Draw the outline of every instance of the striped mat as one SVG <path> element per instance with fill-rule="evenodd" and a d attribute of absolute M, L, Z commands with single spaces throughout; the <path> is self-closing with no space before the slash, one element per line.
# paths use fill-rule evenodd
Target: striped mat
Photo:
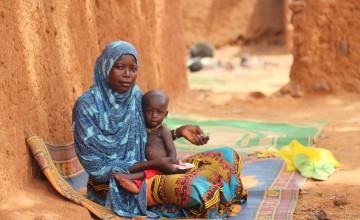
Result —
<path fill-rule="evenodd" d="M 318 135 L 325 122 L 305 123 L 278 123 L 251 121 L 229 120 L 213 120 L 184 117 L 177 115 L 172 115 L 164 121 L 170 129 L 186 124 L 198 124 L 210 137 L 209 143 L 205 146 L 193 146 L 181 138 L 175 141 L 179 157 L 182 158 L 202 151 L 224 146 L 232 147 L 242 155 L 244 164 L 242 178 L 245 186 L 249 191 L 248 202 L 237 208 L 229 219 L 292 219 L 293 212 L 297 199 L 299 189 L 305 181 L 297 172 L 286 172 L 284 161 L 278 158 L 258 158 L 251 153 L 255 150 L 265 150 L 270 147 L 280 148 L 295 139 L 305 146 L 313 146 Z M 91 201 L 86 196 L 86 184 L 88 176 L 80 164 L 76 156 L 73 144 L 60 145 L 48 143 L 38 136 L 33 135 L 26 138 L 27 143 L 42 171 L 50 183 L 61 195 L 86 208 L 94 215 L 102 219 L 122 219 L 113 214 L 110 210 Z"/>

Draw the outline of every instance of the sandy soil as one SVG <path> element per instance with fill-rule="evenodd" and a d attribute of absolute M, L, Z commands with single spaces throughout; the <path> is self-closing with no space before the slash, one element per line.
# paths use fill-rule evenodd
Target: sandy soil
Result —
<path fill-rule="evenodd" d="M 296 99 L 289 97 L 276 97 L 270 96 L 259 99 L 227 92 L 221 94 L 209 92 L 204 97 L 204 91 L 196 91 L 199 93 L 195 101 L 196 105 L 192 104 L 182 108 L 177 108 L 179 113 L 188 114 L 195 114 L 207 117 L 235 119 L 249 119 L 280 122 L 309 122 L 323 120 L 328 122 L 316 143 L 318 147 L 322 147 L 331 151 L 343 166 L 343 169 L 337 169 L 329 179 L 325 181 L 316 181 L 308 179 L 300 193 L 299 201 L 295 210 L 294 219 L 313 219 L 319 211 L 324 210 L 330 219 L 360 219 L 360 194 L 359 190 L 360 186 L 360 167 L 359 163 L 360 145 L 360 139 L 358 135 L 360 128 L 360 96 L 331 96 Z M 347 204 L 340 206 L 334 205 L 335 197 L 347 197 Z M 195 97 L 193 90 L 192 97 Z"/>
<path fill-rule="evenodd" d="M 210 70 L 205 70 L 195 73 L 189 73 L 189 79 L 192 90 L 188 96 L 192 97 L 192 101 L 187 103 L 185 97 L 180 106 L 177 102 L 173 108 L 178 112 L 185 114 L 195 114 L 208 117 L 235 119 L 250 119 L 280 122 L 311 122 L 324 120 L 328 122 L 316 143 L 320 147 L 330 150 L 343 165 L 343 169 L 338 169 L 325 181 L 316 181 L 309 178 L 300 193 L 299 200 L 295 210 L 294 219 L 326 219 L 321 211 L 325 211 L 329 219 L 360 219 L 360 166 L 359 162 L 360 148 L 360 139 L 359 135 L 360 127 L 360 94 L 343 94 L 296 98 L 279 95 L 275 92 L 287 83 L 292 56 L 280 48 L 269 48 L 265 49 L 253 48 L 250 51 L 250 58 L 255 61 L 251 68 L 245 69 L 239 66 L 239 55 L 249 52 L 247 49 L 236 52 L 237 48 L 224 48 L 218 52 L 217 56 L 224 60 L 231 61 L 234 67 L 231 71 L 227 71 L 222 67 Z M 206 80 L 218 81 L 218 85 L 207 84 Z M 346 200 L 343 205 L 335 205 L 336 201 Z"/>
<path fill-rule="evenodd" d="M 184 114 L 198 115 L 213 118 L 217 118 L 257 120 L 283 122 L 308 122 L 324 120 L 328 123 L 317 141 L 317 145 L 330 150 L 343 165 L 343 169 L 337 169 L 327 181 L 320 181 L 308 180 L 300 193 L 299 200 L 295 210 L 294 219 L 324 219 L 318 213 L 323 209 L 330 219 L 360 219 L 360 166 L 358 162 L 360 153 L 360 95 L 348 94 L 295 98 L 273 94 L 280 88 L 287 83 L 292 56 L 286 53 L 280 48 L 262 49 L 258 48 L 242 49 L 228 47 L 218 51 L 216 55 L 221 60 L 222 66 L 193 73 L 188 73 L 191 90 L 176 100 L 171 101 L 170 110 Z M 4 203 L 0 207 L 0 218 L 12 219 L 92 219 L 87 210 L 63 198 L 44 180 L 39 179 L 33 181 L 30 185 Z M 244 53 L 250 55 L 251 65 L 245 68 L 239 66 L 240 58 Z M 346 204 L 338 206 L 333 203 L 339 197 L 346 197 Z M 232 70 L 226 69 L 225 66 L 229 67 L 229 61 L 232 65 Z"/>

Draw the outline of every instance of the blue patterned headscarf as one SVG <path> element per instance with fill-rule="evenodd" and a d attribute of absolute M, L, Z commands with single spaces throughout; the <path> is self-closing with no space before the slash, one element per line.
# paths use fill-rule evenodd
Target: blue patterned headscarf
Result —
<path fill-rule="evenodd" d="M 108 83 L 108 77 L 112 66 L 122 55 L 127 54 L 133 55 L 138 63 L 138 57 L 136 49 L 129 43 L 121 41 L 115 41 L 106 46 L 101 55 L 97 58 L 94 73 L 94 83 L 90 90 L 78 98 L 73 109 L 73 130 L 76 153 L 84 169 L 88 172 L 91 179 L 100 182 L 110 181 L 109 186 L 109 192 L 106 201 L 98 201 L 114 211 L 120 216 L 131 217 L 138 215 L 145 215 L 146 209 L 146 198 L 145 187 L 143 186 L 139 194 L 135 194 L 129 193 L 118 186 L 115 179 L 112 175 L 112 171 L 127 173 L 127 169 L 136 162 L 145 160 L 146 130 L 141 105 L 142 92 L 136 84 L 126 93 L 121 94 L 113 90 Z"/>

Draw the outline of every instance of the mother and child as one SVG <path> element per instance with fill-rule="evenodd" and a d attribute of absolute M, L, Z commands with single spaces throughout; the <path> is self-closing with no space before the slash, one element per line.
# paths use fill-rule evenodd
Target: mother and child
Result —
<path fill-rule="evenodd" d="M 138 75 L 138 54 L 134 46 L 127 42 L 121 41 L 116 41 L 107 45 L 97 59 L 94 70 L 94 84 L 90 89 L 77 99 L 73 109 L 73 116 L 72 125 L 76 152 L 80 162 L 89 175 L 88 184 L 88 195 L 90 199 L 110 209 L 119 216 L 130 218 L 137 216 L 152 216 L 198 218 L 224 218 L 231 212 L 231 205 L 247 200 L 247 192 L 244 188 L 241 181 L 242 162 L 240 156 L 230 148 L 220 148 L 196 154 L 181 161 L 192 166 L 187 169 L 182 169 L 179 162 L 176 158 L 176 151 L 173 141 L 177 138 L 183 137 L 193 144 L 198 145 L 205 145 L 209 139 L 198 125 L 184 125 L 171 131 L 161 122 L 167 115 L 168 96 L 157 90 L 151 91 L 143 95 L 140 89 L 135 83 Z"/>

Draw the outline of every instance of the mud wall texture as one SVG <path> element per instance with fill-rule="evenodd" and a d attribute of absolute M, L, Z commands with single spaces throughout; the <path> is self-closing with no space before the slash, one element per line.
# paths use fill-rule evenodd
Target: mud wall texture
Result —
<path fill-rule="evenodd" d="M 285 45 L 289 52 L 292 51 L 293 47 L 293 31 L 292 18 L 292 14 L 293 14 L 289 6 L 291 4 L 292 0 L 284 0 L 284 29 L 285 41 Z"/>
<path fill-rule="evenodd" d="M 174 97 L 182 91 L 188 88 L 186 78 L 186 68 L 184 62 L 184 51 L 182 46 L 184 41 L 181 20 L 180 2 L 163 0 L 145 1 L 112 0 L 107 2 L 92 0 L 77 1 L 71 0 L 36 0 L 27 2 L 22 0 L 1 0 L 0 5 L 0 148 L 0 179 L 2 183 L 0 190 L 0 200 L 2 201 L 14 190 L 20 189 L 32 180 L 34 171 L 31 165 L 32 157 L 25 143 L 25 136 L 31 132 L 39 135 L 52 142 L 63 143 L 72 141 L 71 122 L 72 108 L 75 100 L 92 85 L 94 63 L 96 58 L 107 43 L 120 39 L 132 42 L 139 51 L 139 70 L 138 83 L 144 91 L 153 88 L 159 88 L 169 93 L 170 97 Z"/>
<path fill-rule="evenodd" d="M 235 43 L 244 43 L 264 41 L 269 41 L 265 43 L 279 44 L 284 43 L 284 8 L 285 0 L 199 0 L 195 1 L 191 0 L 182 0 L 182 8 L 184 24 L 186 46 L 189 47 L 192 43 L 200 41 L 210 43 L 217 47 Z"/>
<path fill-rule="evenodd" d="M 353 92 L 360 93 L 360 70 L 356 64 L 360 62 L 360 35 L 356 34 L 360 27 L 360 9 L 359 0 L 334 0 L 330 1 L 326 0 L 295 0 L 290 4 L 290 8 L 293 12 L 292 21 L 294 29 L 293 36 L 294 49 L 293 47 L 294 61 L 290 75 L 290 90 L 293 95 L 330 93 Z"/>

